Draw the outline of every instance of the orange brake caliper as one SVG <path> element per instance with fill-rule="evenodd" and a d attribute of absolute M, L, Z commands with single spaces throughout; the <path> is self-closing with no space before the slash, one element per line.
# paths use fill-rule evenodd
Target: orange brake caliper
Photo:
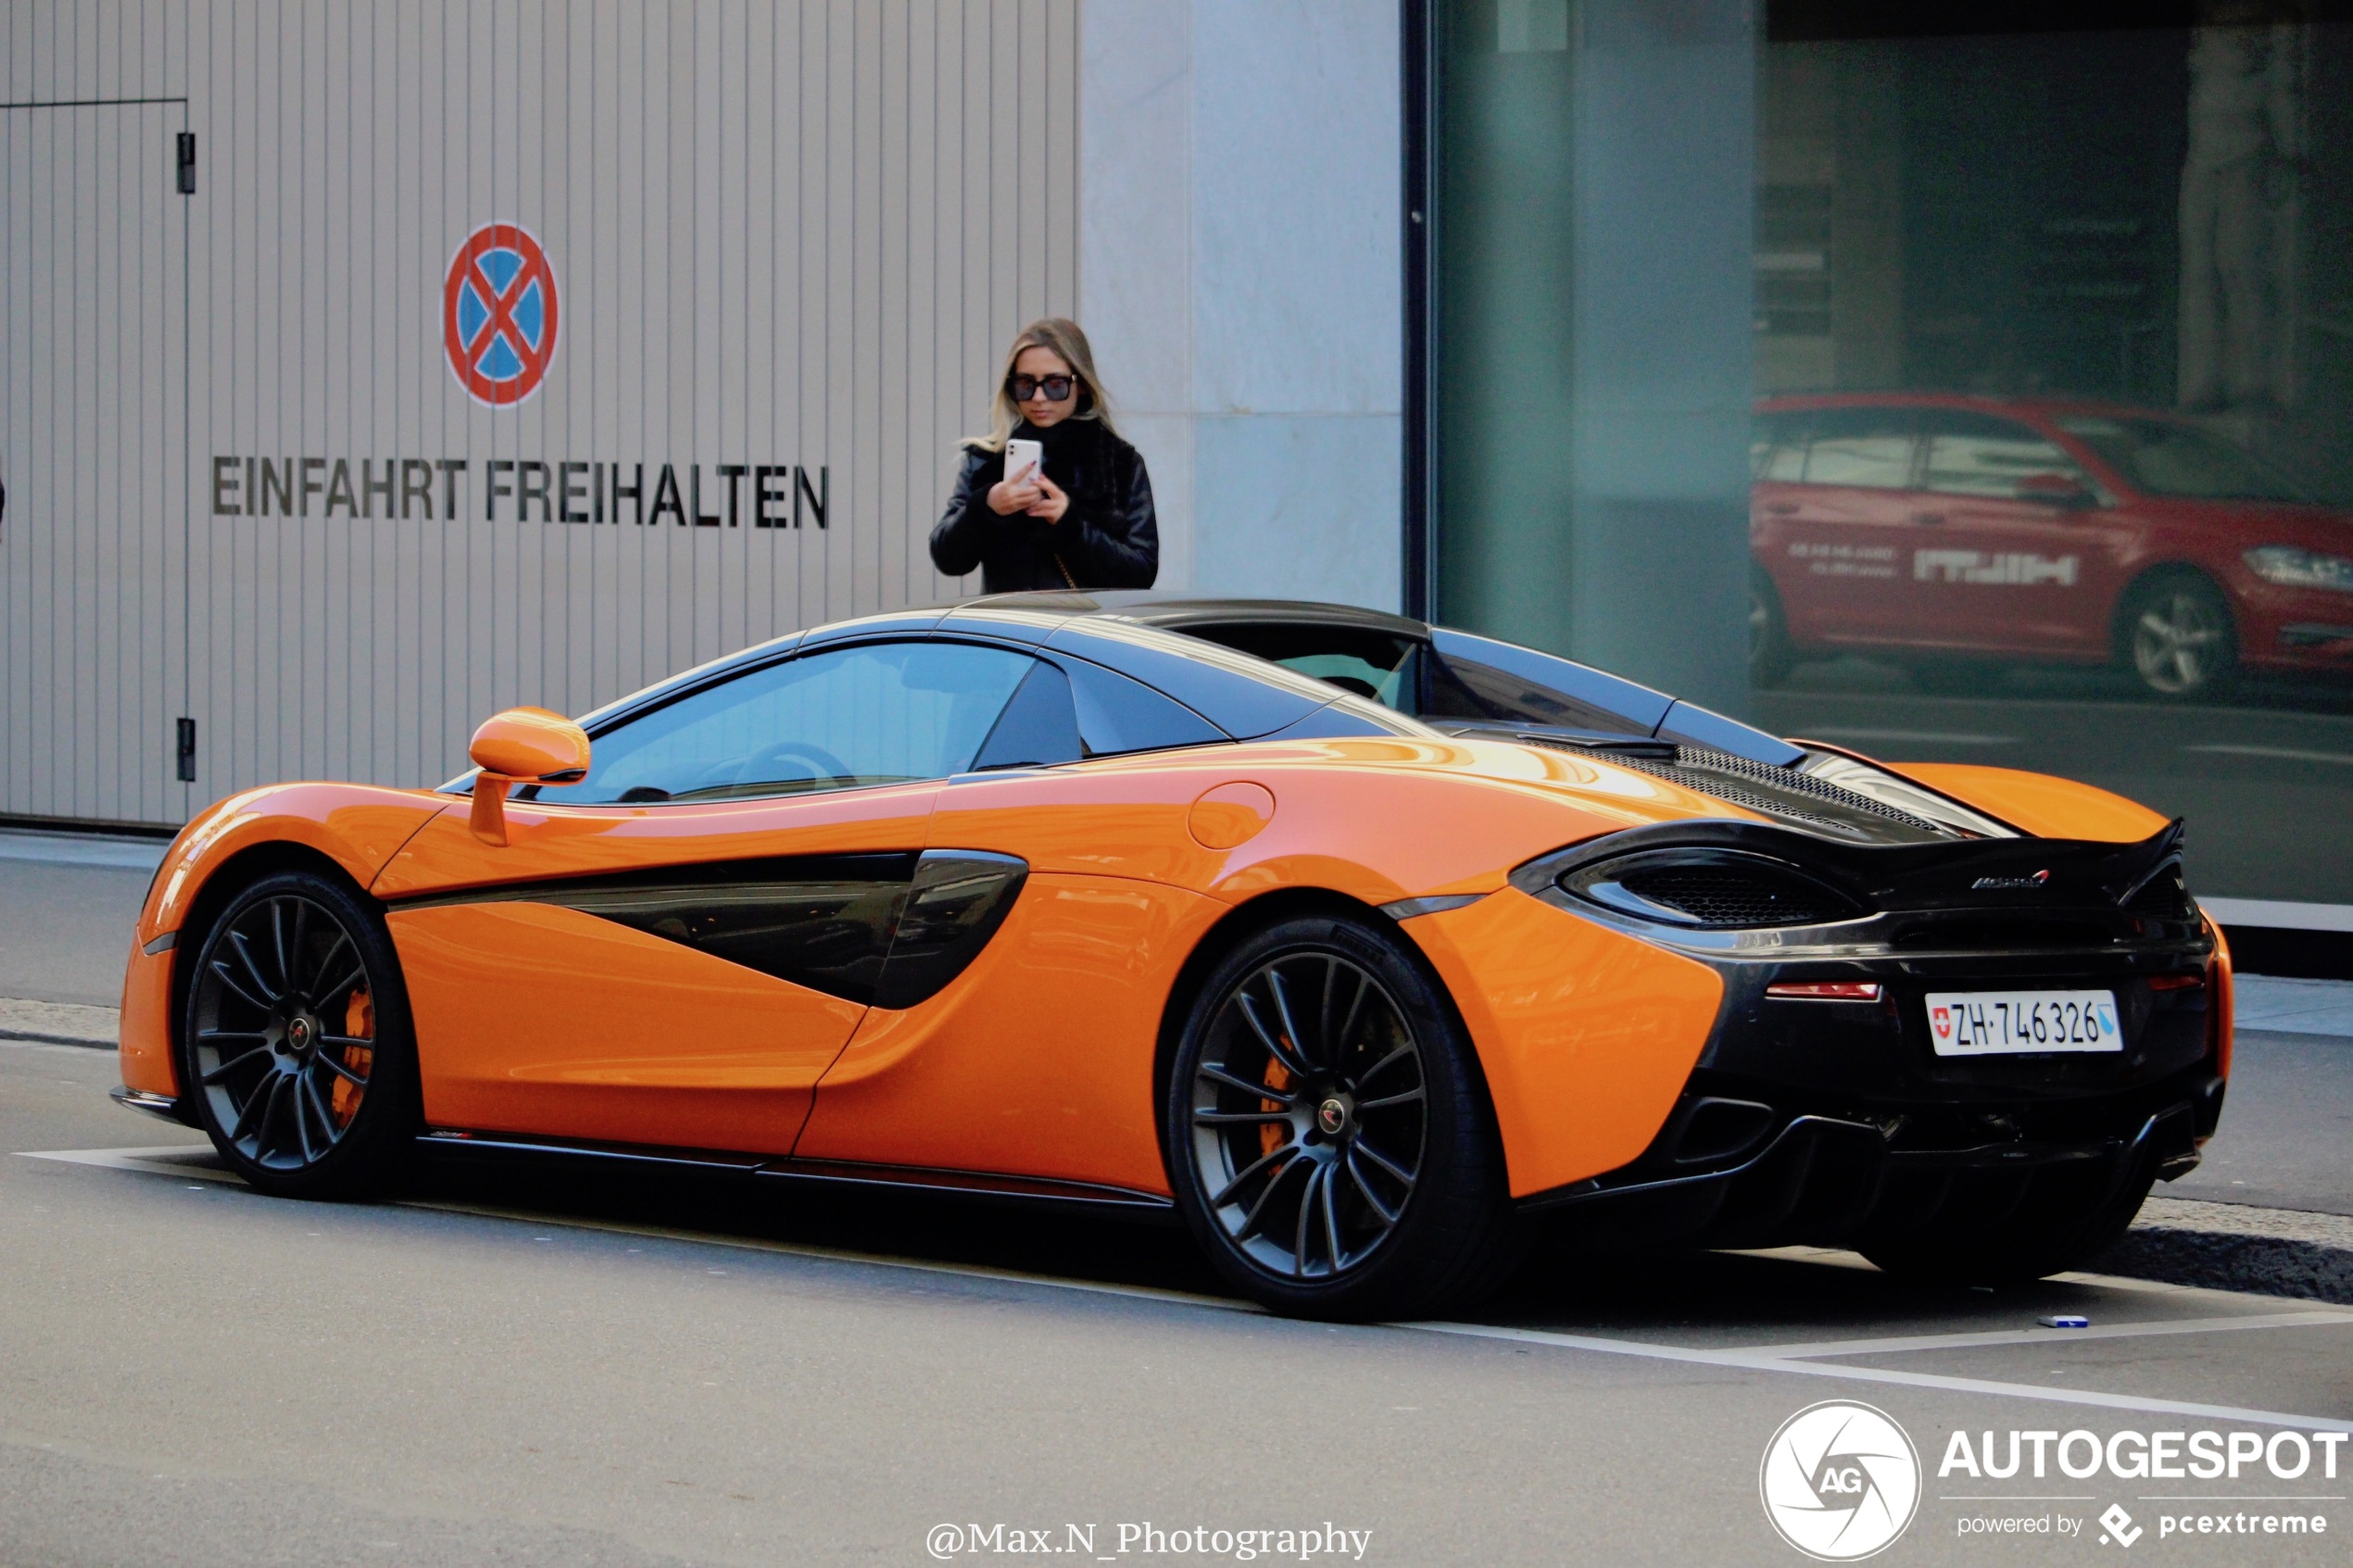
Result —
<path fill-rule="evenodd" d="M 344 1034 L 357 1040 L 372 1040 L 373 1031 L 373 1010 L 371 994 L 364 988 L 353 991 L 346 1006 Z M 339 1126 L 347 1126 L 356 1112 L 365 1086 L 336 1075 L 331 1094 L 331 1108 Z M 371 1069 L 373 1052 L 371 1047 L 355 1044 L 341 1047 L 346 1066 L 365 1078 Z"/>
<path fill-rule="evenodd" d="M 1263 1154 L 1273 1154 L 1285 1142 L 1288 1127 L 1284 1123 L 1268 1123 L 1261 1125 L 1259 1134 Z M 1287 1090 L 1292 1082 L 1291 1076 L 1279 1061 L 1270 1058 L 1262 1079 L 1269 1087 L 1278 1092 Z M 1271 1113 L 1284 1110 L 1283 1102 L 1276 1100 L 1262 1100 L 1261 1109 Z"/>

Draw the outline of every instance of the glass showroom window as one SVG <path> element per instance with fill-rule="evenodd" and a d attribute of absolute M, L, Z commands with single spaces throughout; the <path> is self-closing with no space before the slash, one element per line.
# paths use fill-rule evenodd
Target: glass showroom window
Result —
<path fill-rule="evenodd" d="M 2353 29 L 2284 0 L 2169 8 L 2122 28 L 2114 6 L 2046 6 L 2029 33 L 1994 31 L 1982 6 L 1429 0 L 1429 363 L 1434 604 L 1440 618 L 1560 650 L 1798 733 L 1891 757 L 2057 771 L 2188 816 L 2195 883 L 2219 897 L 2353 906 Z"/>

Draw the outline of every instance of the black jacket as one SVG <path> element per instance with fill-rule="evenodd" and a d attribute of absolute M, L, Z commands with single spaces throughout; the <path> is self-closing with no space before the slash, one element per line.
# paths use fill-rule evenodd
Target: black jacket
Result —
<path fill-rule="evenodd" d="M 1041 431 L 1023 422 L 1012 434 L 1043 443 L 1043 471 L 1070 496 L 1069 508 L 1058 524 L 1022 514 L 1000 516 L 988 507 L 987 494 L 1004 475 L 1003 453 L 968 448 L 952 494 L 930 537 L 931 557 L 940 573 L 961 577 L 979 568 L 985 593 L 1043 590 L 1147 588 L 1156 580 L 1159 555 L 1155 514 L 1146 465 L 1134 447 L 1095 420 L 1073 419 Z"/>

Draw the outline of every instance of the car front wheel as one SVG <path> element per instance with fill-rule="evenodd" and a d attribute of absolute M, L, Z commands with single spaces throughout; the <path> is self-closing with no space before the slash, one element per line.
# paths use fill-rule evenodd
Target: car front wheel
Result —
<path fill-rule="evenodd" d="M 1280 921 L 1248 936 L 1212 971 L 1189 1012 L 1167 1084 L 1166 1136 L 1177 1204 L 1218 1270 L 1245 1293 L 1275 1311 L 1318 1318 L 1364 1319 L 1408 1315 L 1484 1294 L 1507 1273 L 1518 1237 L 1507 1204 L 1503 1161 L 1469 1041 L 1437 983 L 1394 934 L 1362 917 L 1318 916 Z"/>
<path fill-rule="evenodd" d="M 2210 581 L 2195 573 L 2180 572 L 2157 577 L 2134 589 L 2119 619 L 2119 655 L 2146 690 L 2158 696 L 2179 700 L 2213 696 L 2225 686 L 2235 666 L 2237 654 L 2234 621 L 2227 601 Z"/>
<path fill-rule="evenodd" d="M 391 1181 L 414 1142 L 417 1098 L 414 1050 L 395 954 L 381 920 L 355 891 L 324 874 L 295 871 L 265 877 L 233 897 L 204 935 L 189 982 L 182 1045 L 182 1083 L 222 1160 L 257 1189 L 285 1196 L 336 1198 L 371 1193 Z"/>

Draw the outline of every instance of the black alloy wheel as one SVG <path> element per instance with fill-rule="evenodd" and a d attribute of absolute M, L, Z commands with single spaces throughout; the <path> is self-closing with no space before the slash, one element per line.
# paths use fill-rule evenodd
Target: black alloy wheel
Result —
<path fill-rule="evenodd" d="M 1360 1318 L 1412 1312 L 1492 1288 L 1511 1262 L 1516 1232 L 1504 1198 L 1503 1165 L 1469 1043 L 1434 981 L 1393 936 L 1357 918 L 1318 917 L 1283 922 L 1245 939 L 1214 971 L 1194 1004 L 1176 1056 L 1168 1097 L 1167 1137 L 1180 1206 L 1197 1236 L 1227 1277 L 1270 1309 L 1313 1317 Z"/>
<path fill-rule="evenodd" d="M 233 898 L 208 933 L 191 976 L 183 1034 L 182 1075 L 205 1129 L 224 1160 L 256 1188 L 288 1196 L 342 1198 L 377 1189 L 392 1175 L 415 1130 L 415 1080 L 405 1002 L 391 946 L 380 921 L 354 892 L 322 874 L 290 872 L 267 877 Z"/>
<path fill-rule="evenodd" d="M 2236 627 L 2229 604 L 2212 582 L 2198 572 L 2179 570 L 2145 580 L 2129 594 L 2118 621 L 2119 659 L 2150 694 L 2174 701 L 2214 697 L 2224 689 L 2237 664 Z"/>

